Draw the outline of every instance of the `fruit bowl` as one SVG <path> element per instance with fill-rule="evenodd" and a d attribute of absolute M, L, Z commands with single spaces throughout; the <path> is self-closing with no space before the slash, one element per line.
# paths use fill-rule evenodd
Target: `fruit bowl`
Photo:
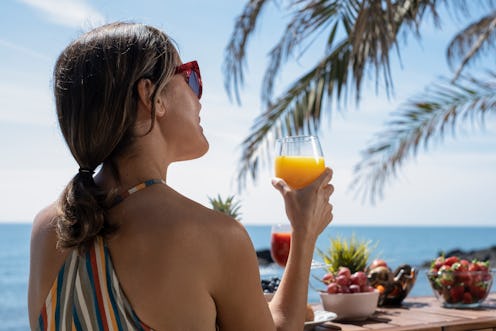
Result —
<path fill-rule="evenodd" d="M 366 318 L 373 314 L 377 306 L 379 295 L 379 291 L 375 290 L 370 292 L 348 293 L 339 293 L 331 294 L 324 292 L 320 292 L 320 297 L 323 308 L 327 311 L 334 312 L 337 316 L 336 320 L 358 321 L 368 319 Z"/>
<path fill-rule="evenodd" d="M 450 308 L 474 308 L 480 306 L 490 292 L 493 279 L 493 272 L 487 271 L 459 271 L 442 270 L 435 272 L 431 271 L 427 272 L 427 276 L 434 293 L 438 300 L 442 302 L 443 306 Z"/>
<path fill-rule="evenodd" d="M 325 310 L 336 313 L 338 320 L 364 320 L 374 312 L 378 302 L 379 292 L 369 285 L 367 275 L 362 271 L 357 271 L 352 274 L 348 267 L 340 267 L 337 273 L 328 272 L 322 277 L 321 281 L 327 286 L 326 291 L 320 291 L 320 297 L 322 305 Z"/>
<path fill-rule="evenodd" d="M 449 257 L 440 256 L 433 261 L 427 275 L 428 279 L 436 297 L 442 302 L 443 306 L 450 308 L 471 308 L 478 307 L 485 299 L 489 293 L 492 285 L 494 271 L 489 268 L 489 262 L 479 261 L 475 260 L 471 262 L 453 255 Z"/>

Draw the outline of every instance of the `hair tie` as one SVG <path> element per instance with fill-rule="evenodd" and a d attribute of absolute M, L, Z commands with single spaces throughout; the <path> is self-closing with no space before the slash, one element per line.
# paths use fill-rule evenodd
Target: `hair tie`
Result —
<path fill-rule="evenodd" d="M 88 175 L 86 174 L 92 175 L 94 174 L 94 170 L 87 168 L 82 167 L 80 168 L 79 169 L 78 173 L 84 175 Z"/>

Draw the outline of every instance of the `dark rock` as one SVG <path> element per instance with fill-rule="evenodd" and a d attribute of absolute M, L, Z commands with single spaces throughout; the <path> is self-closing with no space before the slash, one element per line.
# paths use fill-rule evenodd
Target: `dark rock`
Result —
<path fill-rule="evenodd" d="M 259 265 L 264 265 L 264 266 L 269 264 L 274 263 L 273 258 L 272 260 L 271 254 L 269 249 L 264 249 L 256 251 L 257 256 Z"/>
<path fill-rule="evenodd" d="M 453 256 L 457 256 L 462 259 L 465 259 L 469 261 L 475 260 L 482 261 L 489 261 L 491 269 L 496 267 L 496 245 L 488 248 L 476 250 L 464 251 L 460 249 L 455 249 L 444 253 L 445 257 Z M 425 261 L 421 266 L 428 268 L 430 267 L 431 261 Z M 444 252 L 439 252 L 437 256 L 441 256 Z"/>

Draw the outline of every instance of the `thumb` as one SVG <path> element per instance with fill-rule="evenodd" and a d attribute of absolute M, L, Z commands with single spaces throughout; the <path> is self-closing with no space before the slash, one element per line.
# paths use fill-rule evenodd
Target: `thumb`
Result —
<path fill-rule="evenodd" d="M 283 195 L 286 193 L 284 192 L 290 191 L 290 187 L 288 185 L 283 179 L 279 178 L 273 178 L 271 181 L 273 186 Z"/>

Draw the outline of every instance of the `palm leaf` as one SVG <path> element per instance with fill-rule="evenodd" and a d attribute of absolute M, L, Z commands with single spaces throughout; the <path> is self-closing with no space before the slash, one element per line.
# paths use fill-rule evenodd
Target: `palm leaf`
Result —
<path fill-rule="evenodd" d="M 482 128 L 486 112 L 496 113 L 496 73 L 488 72 L 487 79 L 468 77 L 462 77 L 460 82 L 450 82 L 446 79 L 441 80 L 423 94 L 413 98 L 395 112 L 383 131 L 377 134 L 374 141 L 362 152 L 362 160 L 354 167 L 355 176 L 350 188 L 357 194 L 361 194 L 363 199 L 369 199 L 373 204 L 378 197 L 382 199 L 385 186 L 391 178 L 396 176 L 400 167 L 407 159 L 415 156 L 420 145 L 426 150 L 432 140 L 441 140 L 449 128 L 453 135 L 459 127 L 460 122 L 469 122 Z"/>
<path fill-rule="evenodd" d="M 290 56 L 294 54 L 296 46 L 301 50 L 297 55 L 298 57 L 303 55 L 304 53 L 320 34 L 323 33 L 328 26 L 332 26 L 328 39 L 328 48 L 333 46 L 340 20 L 355 20 L 348 15 L 356 15 L 356 11 L 349 10 L 353 5 L 357 6 L 357 0 L 338 1 L 326 2 L 318 0 L 312 0 L 310 1 L 297 1 L 293 2 L 291 7 L 300 6 L 295 11 L 291 20 L 287 25 L 285 31 L 277 44 L 273 47 L 269 53 L 269 63 L 265 72 L 263 81 L 261 99 L 267 105 L 270 103 L 274 86 L 274 82 L 280 71 L 282 63 L 287 61 Z"/>
<path fill-rule="evenodd" d="M 230 98 L 232 98 L 232 94 L 234 94 L 238 103 L 240 103 L 239 88 L 244 84 L 244 75 L 246 52 L 246 48 L 250 37 L 256 26 L 257 20 L 261 15 L 263 9 L 270 0 L 249 0 L 245 6 L 241 14 L 236 20 L 235 26 L 228 44 L 226 48 L 226 53 L 223 64 L 224 80 L 224 86 Z"/>
<path fill-rule="evenodd" d="M 453 68 L 455 64 L 455 61 L 460 60 L 460 63 L 457 68 L 453 80 L 456 80 L 460 75 L 465 66 L 466 66 L 483 53 L 494 51 L 496 38 L 496 11 L 493 12 L 468 26 L 457 34 L 450 43 L 448 47 L 447 54 L 448 64 Z"/>

